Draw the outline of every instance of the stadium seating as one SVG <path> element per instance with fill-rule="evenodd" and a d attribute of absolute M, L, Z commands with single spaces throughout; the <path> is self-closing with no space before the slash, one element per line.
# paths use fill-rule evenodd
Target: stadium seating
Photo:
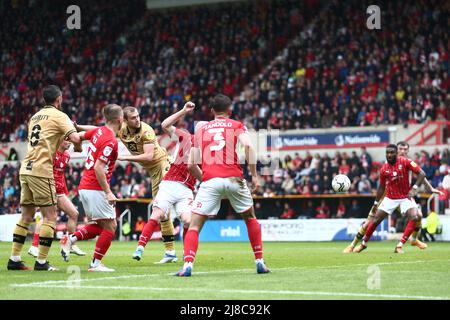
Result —
<path fill-rule="evenodd" d="M 6 18 L 1 21 L 2 30 L 17 30 L 21 35 L 20 40 L 2 32 L 0 68 L 6 71 L 1 75 L 0 102 L 0 127 L 3 141 L 26 138 L 22 125 L 39 105 L 40 90 L 46 83 L 55 82 L 64 87 L 64 111 L 80 123 L 101 123 L 100 108 L 108 102 L 141 107 L 143 118 L 157 128 L 161 120 L 185 100 L 192 98 L 198 105 L 197 119 L 209 119 L 208 99 L 217 91 L 235 97 L 235 118 L 243 120 L 251 127 L 289 129 L 297 128 L 359 126 L 387 123 L 421 123 L 429 119 L 449 119 L 450 115 L 447 93 L 450 82 L 448 78 L 449 56 L 446 48 L 448 23 L 443 10 L 444 0 L 402 3 L 385 1 L 380 4 L 384 10 L 386 29 L 398 32 L 368 31 L 365 27 L 364 5 L 357 1 L 352 3 L 328 2 L 319 11 L 318 1 L 297 2 L 293 1 L 275 2 L 269 1 L 194 7 L 181 11 L 176 9 L 160 12 L 146 12 L 143 1 L 135 1 L 124 9 L 117 1 L 89 2 L 89 10 L 83 10 L 83 28 L 89 28 L 89 32 L 64 31 L 65 15 L 56 15 L 68 1 L 53 2 L 35 1 L 35 7 L 9 8 L 5 3 Z M 192 119 L 187 119 L 187 128 L 192 128 Z M 60 36 L 54 37 L 55 30 L 60 30 Z M 417 20 L 424 21 L 419 30 Z M 23 112 L 15 112 L 19 107 Z"/>

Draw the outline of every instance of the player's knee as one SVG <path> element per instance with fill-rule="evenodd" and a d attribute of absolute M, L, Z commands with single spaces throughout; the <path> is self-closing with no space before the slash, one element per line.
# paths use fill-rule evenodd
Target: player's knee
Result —
<path fill-rule="evenodd" d="M 22 214 L 21 219 L 24 223 L 31 224 L 33 221 L 33 216 L 28 214 Z"/>
<path fill-rule="evenodd" d="M 182 215 L 182 220 L 185 225 L 189 225 L 191 222 L 191 218 L 189 214 L 186 214 Z"/>

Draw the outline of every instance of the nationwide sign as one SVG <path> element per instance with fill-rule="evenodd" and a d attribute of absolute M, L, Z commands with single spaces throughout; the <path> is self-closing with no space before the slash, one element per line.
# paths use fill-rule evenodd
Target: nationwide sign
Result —
<path fill-rule="evenodd" d="M 376 132 L 341 132 L 333 133 L 311 134 L 291 134 L 269 135 L 267 137 L 267 150 L 294 150 L 311 149 L 334 148 L 345 148 L 366 146 L 373 147 L 386 146 L 389 142 L 389 131 L 378 131 Z"/>

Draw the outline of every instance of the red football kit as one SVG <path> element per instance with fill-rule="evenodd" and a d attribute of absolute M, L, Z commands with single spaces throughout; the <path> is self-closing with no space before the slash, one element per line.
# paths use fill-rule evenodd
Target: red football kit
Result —
<path fill-rule="evenodd" d="M 59 195 L 68 195 L 68 191 L 66 183 L 65 174 L 65 170 L 70 160 L 70 154 L 67 150 L 63 152 L 57 151 L 53 163 L 53 173 L 55 182 L 56 194 Z"/>
<path fill-rule="evenodd" d="M 217 118 L 205 125 L 195 133 L 195 139 L 194 143 L 196 147 L 200 148 L 202 155 L 202 161 L 201 165 L 203 174 L 202 181 L 206 181 L 213 178 L 239 177 L 243 179 L 243 173 L 236 150 L 239 135 L 248 131 L 244 124 L 238 121 L 226 118 Z"/>
<path fill-rule="evenodd" d="M 196 179 L 193 175 L 189 172 L 187 164 L 191 147 L 192 147 L 193 143 L 194 136 L 184 130 L 177 129 L 175 130 L 175 134 L 178 138 L 178 142 L 175 157 L 176 157 L 169 170 L 164 177 L 163 180 L 180 182 L 185 185 L 192 190 L 194 190 Z"/>
<path fill-rule="evenodd" d="M 91 190 L 103 190 L 100 185 L 95 174 L 94 167 L 97 160 L 105 163 L 105 173 L 109 185 L 118 155 L 118 142 L 113 131 L 105 126 L 92 130 L 85 133 L 85 138 L 91 141 L 88 148 L 88 153 L 82 178 L 79 187 L 80 190 L 84 189 Z"/>
<path fill-rule="evenodd" d="M 408 194 L 410 190 L 409 172 L 420 173 L 420 167 L 413 161 L 407 158 L 399 156 L 396 162 L 393 166 L 387 162 L 381 167 L 380 172 L 380 184 L 385 184 L 386 188 L 386 197 L 393 199 L 401 199 L 408 198 Z"/>

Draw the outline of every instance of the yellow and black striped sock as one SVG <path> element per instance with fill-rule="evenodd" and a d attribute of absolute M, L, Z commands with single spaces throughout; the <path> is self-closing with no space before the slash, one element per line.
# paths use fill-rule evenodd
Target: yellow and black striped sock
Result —
<path fill-rule="evenodd" d="M 161 225 L 161 229 L 162 237 L 166 251 L 171 251 L 175 250 L 174 247 L 174 229 L 170 214 L 170 211 L 169 211 L 167 220 L 161 220 L 160 225 Z"/>
<path fill-rule="evenodd" d="M 364 236 L 365 232 L 366 232 L 366 228 L 363 227 L 365 226 L 361 226 L 361 227 L 358 232 L 358 233 L 353 240 L 351 245 L 354 247 L 360 242 L 358 241 L 361 241 Z"/>
<path fill-rule="evenodd" d="M 54 238 L 55 231 L 55 227 L 56 223 L 52 221 L 47 221 L 42 224 L 39 235 L 39 244 L 38 249 L 39 251 L 38 256 L 38 260 L 46 260 L 51 246 Z"/>
<path fill-rule="evenodd" d="M 30 224 L 25 222 L 21 219 L 20 219 L 18 223 L 16 225 L 13 235 L 13 242 L 12 247 L 11 256 L 20 256 L 21 252 L 27 236 L 28 232 L 28 228 Z"/>

